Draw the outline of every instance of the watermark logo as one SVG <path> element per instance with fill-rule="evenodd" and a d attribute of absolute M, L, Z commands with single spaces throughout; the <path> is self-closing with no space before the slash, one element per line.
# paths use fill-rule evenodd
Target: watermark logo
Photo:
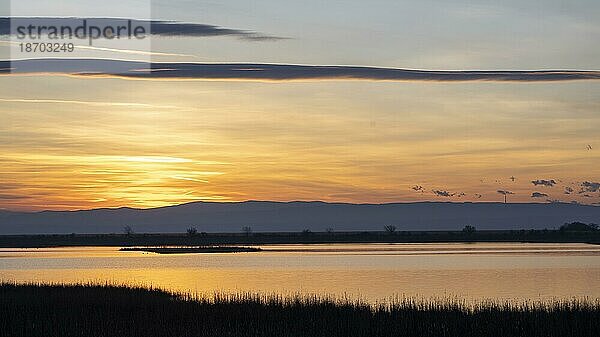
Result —
<path fill-rule="evenodd" d="M 110 63 L 102 60 L 113 59 L 139 61 L 139 65 L 151 65 L 151 39 L 152 35 L 151 2 L 138 1 L 134 7 L 130 2 L 119 0 L 105 0 L 100 7 L 97 2 L 86 5 L 87 0 L 61 0 L 60 11 L 41 0 L 13 0 L 10 4 L 10 16 L 0 18 L 0 35 L 7 36 L 10 49 L 11 72 L 56 72 L 51 68 L 59 65 L 63 68 L 69 64 L 63 61 L 73 59 L 73 64 L 82 59 L 99 61 L 90 68 L 95 72 L 115 73 L 114 69 L 102 69 L 105 65 L 109 67 Z M 32 59 L 39 60 L 60 59 L 63 62 L 21 62 Z M 144 71 L 150 69 L 136 69 L 136 71 Z M 34 64 L 37 69 L 30 69 Z"/>
<path fill-rule="evenodd" d="M 27 42 L 39 41 L 74 42 L 87 41 L 89 47 L 93 45 L 94 40 L 105 39 L 105 40 L 122 39 L 143 39 L 147 38 L 149 29 L 148 24 L 143 21 L 128 19 L 97 19 L 75 18 L 11 18 L 12 33 L 18 41 Z"/>

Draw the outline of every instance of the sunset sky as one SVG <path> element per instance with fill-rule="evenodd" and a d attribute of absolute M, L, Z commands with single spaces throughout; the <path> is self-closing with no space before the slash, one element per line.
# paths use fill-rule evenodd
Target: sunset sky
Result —
<path fill-rule="evenodd" d="M 512 81 L 471 81 L 336 79 L 255 80 L 239 78 L 213 79 L 87 77 L 64 74 L 4 74 L 0 76 L 0 210 L 80 209 L 125 206 L 146 208 L 194 201 L 313 200 L 365 203 L 424 201 L 503 201 L 505 193 L 510 202 L 576 201 L 587 204 L 600 203 L 600 80 Z M 153 62 L 228 63 L 358 66 L 429 70 L 600 70 L 600 3 L 596 1 L 417 1 L 305 1 L 288 4 L 276 1 L 153 1 L 150 16 L 136 19 L 170 20 L 229 28 L 232 33 L 214 36 L 152 37 Z M 90 1 L 66 2 L 73 6 L 46 6 L 41 2 L 30 16 L 122 17 L 117 12 L 88 6 Z M 92 49 L 93 57 L 139 60 L 139 55 L 124 52 L 108 55 Z M 1 38 L 0 55 L 8 55 L 8 37 Z"/>

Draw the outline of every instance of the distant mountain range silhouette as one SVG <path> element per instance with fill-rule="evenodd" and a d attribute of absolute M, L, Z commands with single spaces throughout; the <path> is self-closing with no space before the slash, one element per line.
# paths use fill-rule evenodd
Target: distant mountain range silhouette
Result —
<path fill-rule="evenodd" d="M 564 203 L 468 203 L 434 202 L 372 204 L 357 204 L 295 201 L 291 202 L 248 201 L 231 203 L 209 202 L 196 202 L 172 206 L 148 209 L 120 208 L 71 211 L 14 212 L 0 211 L 0 234 L 105 233 L 120 233 L 127 224 L 137 233 L 182 232 L 193 225 L 201 232 L 240 232 L 243 226 L 250 226 L 255 232 L 268 231 L 300 231 L 307 228 L 313 231 L 323 231 L 328 228 L 339 231 L 383 230 L 384 225 L 395 225 L 398 230 L 458 230 L 467 225 L 472 225 L 479 229 L 530 229 L 557 228 L 564 223 L 573 221 L 600 222 L 600 207 L 587 205 Z"/>

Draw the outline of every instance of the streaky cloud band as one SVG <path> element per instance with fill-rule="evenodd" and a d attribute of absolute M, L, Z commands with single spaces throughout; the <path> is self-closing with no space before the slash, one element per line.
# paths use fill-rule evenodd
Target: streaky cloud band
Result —
<path fill-rule="evenodd" d="M 6 61 L 0 61 L 0 75 L 19 74 L 33 74 L 117 77 L 135 79 L 171 79 L 194 80 L 236 80 L 259 81 L 330 80 L 408 81 L 458 82 L 473 81 L 506 82 L 532 82 L 586 80 L 600 80 L 600 71 L 594 70 L 476 70 L 472 71 L 420 70 L 361 66 L 334 66 L 245 63 L 174 63 L 170 62 L 152 63 L 107 59 L 33 59 Z"/>
<path fill-rule="evenodd" d="M 15 33 L 11 29 L 11 27 L 33 25 L 37 27 L 45 27 L 52 26 L 56 27 L 67 26 L 74 27 L 80 25 L 83 20 L 87 20 L 103 26 L 109 25 L 114 26 L 127 25 L 129 20 L 134 25 L 149 27 L 151 35 L 163 37 L 200 37 L 223 36 L 231 36 L 250 41 L 262 41 L 287 39 L 282 37 L 268 35 L 252 31 L 236 29 L 226 28 L 214 25 L 173 21 L 157 20 L 145 20 L 114 18 L 61 17 L 0 17 L 0 36 L 10 36 Z"/>

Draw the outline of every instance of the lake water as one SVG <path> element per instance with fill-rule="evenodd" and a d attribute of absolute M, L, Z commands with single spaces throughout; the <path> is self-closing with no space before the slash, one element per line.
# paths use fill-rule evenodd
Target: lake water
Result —
<path fill-rule="evenodd" d="M 482 299 L 526 299 L 541 300 L 578 297 L 600 298 L 600 245 L 565 244 L 477 243 L 473 244 L 357 244 L 260 246 L 265 251 L 254 253 L 217 254 L 185 254 L 165 255 L 137 252 L 121 252 L 112 247 L 45 248 L 41 249 L 0 249 L 0 280 L 8 281 L 83 282 L 111 282 L 154 286 L 179 291 L 203 293 L 243 291 L 286 294 L 305 293 L 328 294 L 362 299 L 370 301 L 387 300 L 394 296 L 441 297 L 458 297 L 471 300 Z"/>

